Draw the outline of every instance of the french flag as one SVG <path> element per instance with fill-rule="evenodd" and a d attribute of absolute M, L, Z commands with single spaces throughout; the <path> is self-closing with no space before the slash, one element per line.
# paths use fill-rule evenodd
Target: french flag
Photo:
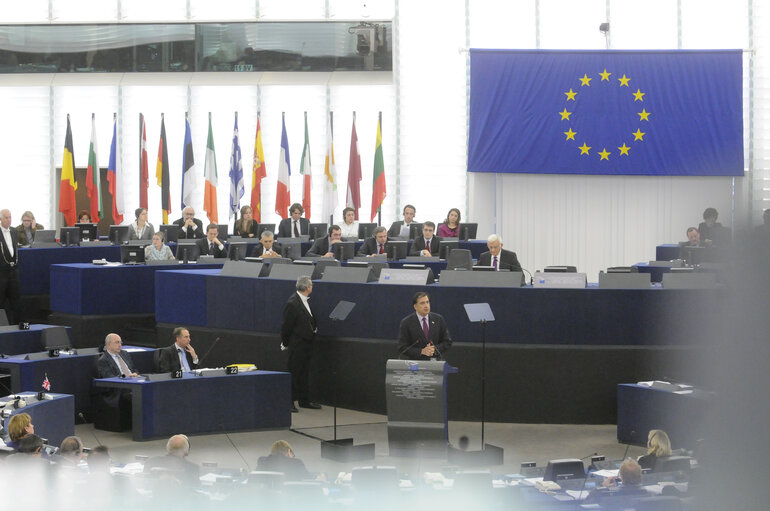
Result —
<path fill-rule="evenodd" d="M 282 116 L 282 128 L 280 157 L 278 169 L 278 178 L 275 205 L 275 211 L 284 219 L 288 217 L 288 209 L 291 203 L 290 194 L 290 177 L 291 173 L 288 140 L 285 123 L 285 112 Z"/>

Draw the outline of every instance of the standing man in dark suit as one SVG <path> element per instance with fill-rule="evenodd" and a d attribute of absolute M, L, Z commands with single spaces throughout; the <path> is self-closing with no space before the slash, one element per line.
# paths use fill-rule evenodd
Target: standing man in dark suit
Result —
<path fill-rule="evenodd" d="M 165 348 L 158 349 L 157 365 L 155 369 L 157 373 L 172 372 L 182 369 L 181 370 L 188 372 L 198 367 L 199 360 L 194 348 L 190 345 L 191 339 L 189 331 L 183 327 L 176 327 L 172 333 L 175 343 Z"/>
<path fill-rule="evenodd" d="M 327 236 L 315 240 L 313 244 L 306 254 L 306 256 L 313 257 L 334 257 L 333 244 L 341 240 L 341 228 L 336 224 L 329 227 Z"/>
<path fill-rule="evenodd" d="M 442 359 L 451 346 L 452 341 L 444 319 L 441 315 L 430 312 L 430 303 L 428 294 L 424 292 L 417 292 L 413 297 L 413 306 L 416 314 L 410 314 L 401 321 L 398 350 L 400 357 L 416 360 Z"/>
<path fill-rule="evenodd" d="M 96 404 L 94 423 L 97 429 L 112 431 L 122 431 L 131 429 L 132 417 L 132 402 L 130 389 L 101 389 L 99 400 Z M 129 377 L 129 378 L 138 376 L 138 371 L 129 353 L 122 350 L 122 339 L 118 334 L 110 333 L 105 337 L 104 351 L 97 361 L 97 378 Z"/>
<path fill-rule="evenodd" d="M 20 286 L 18 274 L 18 230 L 11 228 L 12 214 L 7 208 L 0 211 L 0 243 L 0 306 L 2 306 L 7 298 L 9 306 L 6 310 L 10 325 L 19 322 L 17 305 L 20 297 Z"/>
<path fill-rule="evenodd" d="M 423 222 L 422 236 L 415 239 L 410 250 L 410 255 L 430 257 L 439 255 L 440 245 L 440 239 L 436 236 L 434 236 L 435 224 L 430 221 Z"/>
<path fill-rule="evenodd" d="M 206 238 L 197 241 L 196 243 L 199 247 L 201 255 L 213 255 L 214 258 L 227 258 L 227 249 L 224 245 L 218 238 L 218 225 L 213 223 L 212 223 L 207 226 L 206 234 Z"/>
<path fill-rule="evenodd" d="M 378 226 L 373 231 L 373 236 L 366 239 L 356 255 L 361 256 L 370 256 L 383 255 L 387 254 L 387 243 L 388 233 L 384 226 Z"/>
<path fill-rule="evenodd" d="M 416 210 L 414 206 L 408 203 L 403 209 L 404 221 L 394 221 L 388 231 L 388 237 L 409 237 L 410 224 L 414 221 Z"/>
<path fill-rule="evenodd" d="M 493 266 L 496 271 L 504 270 L 515 271 L 522 271 L 522 268 L 518 260 L 515 252 L 502 249 L 503 245 L 501 237 L 496 234 L 493 234 L 488 237 L 487 243 L 488 251 L 481 254 L 477 262 L 477 266 Z"/>
<path fill-rule="evenodd" d="M 309 220 L 301 217 L 304 213 L 304 209 L 300 203 L 294 203 L 289 207 L 290 218 L 282 219 L 279 225 L 278 234 L 279 238 L 299 237 L 303 235 L 309 235 Z"/>
<path fill-rule="evenodd" d="M 204 237 L 202 221 L 194 217 L 195 213 L 192 207 L 188 206 L 183 209 L 182 218 L 174 221 L 174 225 L 180 226 L 180 231 L 177 239 L 201 239 Z"/>
<path fill-rule="evenodd" d="M 321 406 L 309 400 L 309 374 L 313 343 L 317 330 L 316 321 L 308 300 L 313 288 L 312 280 L 307 276 L 300 276 L 296 282 L 296 292 L 291 295 L 287 302 L 283 312 L 283 320 L 281 332 L 281 341 L 282 347 L 288 347 L 289 353 L 288 367 L 292 376 L 292 412 L 298 412 L 293 402 L 298 401 L 299 406 L 305 408 L 320 409 Z"/>

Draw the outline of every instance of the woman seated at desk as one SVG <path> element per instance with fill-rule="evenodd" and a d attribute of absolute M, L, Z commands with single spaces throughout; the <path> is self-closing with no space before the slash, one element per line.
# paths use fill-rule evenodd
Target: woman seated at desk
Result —
<path fill-rule="evenodd" d="M 257 235 L 258 226 L 257 222 L 253 220 L 253 211 L 251 207 L 246 205 L 240 209 L 241 217 L 236 223 L 234 235 L 246 238 L 255 238 Z"/>
<path fill-rule="evenodd" d="M 649 430 L 648 436 L 647 449 L 647 454 L 639 457 L 638 462 L 643 469 L 649 469 L 654 470 L 656 463 L 659 458 L 671 456 L 672 452 L 669 436 L 663 430 L 657 429 Z"/>
<path fill-rule="evenodd" d="M 358 239 L 359 223 L 358 221 L 355 221 L 355 211 L 352 207 L 347 207 L 342 211 L 344 222 L 340 225 L 341 229 L 341 238 L 354 238 Z"/>
<path fill-rule="evenodd" d="M 135 213 L 136 221 L 129 226 L 129 240 L 151 240 L 154 234 L 154 227 L 147 220 L 147 210 L 144 208 L 136 208 Z"/>
<path fill-rule="evenodd" d="M 174 260 L 175 258 L 169 247 L 163 243 L 163 232 L 157 232 L 152 237 L 152 245 L 150 245 L 145 248 L 145 260 L 149 261 L 156 260 Z"/>
<path fill-rule="evenodd" d="M 22 223 L 16 228 L 18 233 L 18 244 L 21 246 L 29 245 L 34 240 L 35 232 L 44 229 L 43 225 L 36 223 L 35 217 L 31 211 L 25 211 L 21 216 Z"/>
<path fill-rule="evenodd" d="M 34 434 L 34 425 L 32 424 L 30 415 L 26 413 L 19 413 L 10 418 L 8 425 L 8 433 L 11 441 L 5 445 L 12 448 L 18 450 L 19 446 L 19 441 L 25 436 L 29 434 Z"/>
<path fill-rule="evenodd" d="M 437 235 L 441 238 L 459 238 L 460 212 L 457 208 L 450 209 L 444 222 L 439 225 Z"/>

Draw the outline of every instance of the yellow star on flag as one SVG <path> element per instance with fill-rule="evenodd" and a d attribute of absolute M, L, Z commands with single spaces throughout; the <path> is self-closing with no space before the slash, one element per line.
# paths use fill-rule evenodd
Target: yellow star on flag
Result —
<path fill-rule="evenodd" d="M 576 132 L 574 132 L 570 127 L 568 132 L 563 132 L 566 136 L 566 140 L 575 140 L 574 136 L 578 133 Z"/>
<path fill-rule="evenodd" d="M 645 132 L 641 132 L 640 129 L 637 129 L 637 131 L 632 133 L 634 136 L 634 141 L 639 140 L 643 141 L 643 137 L 646 133 Z"/>
<path fill-rule="evenodd" d="M 593 80 L 586 75 L 588 74 L 584 74 L 584 77 L 580 78 L 581 83 L 581 87 L 584 86 L 590 86 L 590 81 Z"/>
<path fill-rule="evenodd" d="M 625 74 L 620 78 L 618 79 L 620 83 L 620 86 L 624 86 L 628 87 L 628 83 L 630 80 L 630 78 L 627 78 Z"/>
<path fill-rule="evenodd" d="M 558 113 L 561 115 L 561 120 L 569 120 L 569 116 L 570 116 L 572 112 L 568 112 L 565 107 L 563 111 Z"/>
<path fill-rule="evenodd" d="M 564 93 L 567 97 L 568 102 L 570 100 L 575 101 L 575 97 L 577 94 L 577 92 L 574 92 L 571 87 L 569 91 Z"/>
<path fill-rule="evenodd" d="M 620 151 L 620 155 L 629 155 L 629 149 L 630 149 L 624 142 L 623 146 L 618 147 L 618 148 Z"/>
<path fill-rule="evenodd" d="M 635 97 L 634 101 L 636 101 L 638 100 L 643 102 L 643 96 L 646 94 L 642 92 L 641 93 L 640 89 L 637 89 L 637 92 L 633 93 L 634 97 Z"/>
<path fill-rule="evenodd" d="M 601 77 L 601 81 L 610 81 L 609 78 L 611 74 L 611 73 L 606 71 L 606 67 L 602 73 L 599 73 L 602 78 Z"/>
<path fill-rule="evenodd" d="M 585 142 L 584 142 L 582 146 L 579 146 L 579 148 L 581 152 L 580 154 L 582 155 L 584 154 L 588 155 L 591 148 L 590 146 L 587 146 Z"/>
<path fill-rule="evenodd" d="M 643 111 L 638 113 L 639 116 L 640 114 L 640 121 L 649 121 L 648 116 L 649 118 L 650 113 L 646 112 L 646 111 L 644 108 Z"/>
<path fill-rule="evenodd" d="M 606 148 L 604 148 L 603 151 L 598 153 L 600 156 L 600 161 L 603 160 L 609 160 L 609 156 L 611 153 L 606 151 Z"/>

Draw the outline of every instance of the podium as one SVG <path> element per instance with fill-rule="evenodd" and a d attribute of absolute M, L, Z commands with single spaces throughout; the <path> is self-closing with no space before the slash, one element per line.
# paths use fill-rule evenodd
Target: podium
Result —
<path fill-rule="evenodd" d="M 408 456 L 447 457 L 448 436 L 446 385 L 447 375 L 458 372 L 457 368 L 451 366 L 443 361 L 419 361 L 390 359 L 386 365 L 386 403 L 387 407 L 389 452 L 390 456 Z"/>

